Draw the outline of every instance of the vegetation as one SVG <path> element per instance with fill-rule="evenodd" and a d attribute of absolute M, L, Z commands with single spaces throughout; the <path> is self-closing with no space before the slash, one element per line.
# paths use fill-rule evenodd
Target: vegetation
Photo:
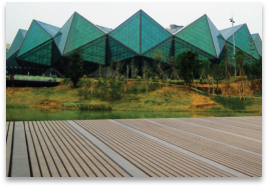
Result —
<path fill-rule="evenodd" d="M 71 56 L 71 62 L 69 64 L 67 68 L 68 70 L 69 78 L 72 80 L 74 88 L 76 88 L 76 86 L 79 80 L 83 75 L 83 68 L 84 62 L 81 56 L 78 51 L 74 51 Z"/>
<path fill-rule="evenodd" d="M 37 108 L 62 108 L 86 110 L 104 110 L 139 111 L 151 111 L 158 112 L 163 111 L 167 112 L 192 111 L 196 112 L 205 111 L 209 112 L 216 111 L 262 111 L 261 99 L 257 99 L 262 96 L 262 84 L 261 80 L 262 64 L 262 59 L 256 61 L 252 58 L 252 63 L 248 63 L 248 56 L 239 50 L 236 54 L 235 59 L 239 76 L 235 77 L 236 73 L 230 74 L 234 69 L 234 65 L 229 61 L 227 57 L 220 63 L 207 60 L 201 61 L 198 60 L 198 54 L 190 50 L 181 53 L 174 57 L 166 57 L 163 52 L 158 50 L 153 55 L 152 61 L 144 61 L 137 63 L 134 58 L 127 62 L 130 66 L 131 79 L 121 74 L 123 68 L 126 64 L 118 60 L 108 66 L 107 75 L 102 74 L 103 63 L 99 61 L 99 68 L 95 78 L 90 78 L 86 75 L 83 75 L 83 60 L 76 50 L 72 55 L 71 60 L 68 66 L 69 78 L 63 78 L 60 86 L 49 88 L 7 88 L 6 103 L 8 107 L 18 108 L 22 107 Z"/>

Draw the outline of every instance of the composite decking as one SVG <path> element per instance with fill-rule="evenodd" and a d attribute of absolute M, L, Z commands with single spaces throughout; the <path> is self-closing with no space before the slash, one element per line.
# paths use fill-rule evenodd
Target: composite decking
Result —
<path fill-rule="evenodd" d="M 254 117 L 223 117 L 201 118 L 178 118 L 156 119 L 134 119 L 100 120 L 54 121 L 26 121 L 6 122 L 6 177 L 13 177 L 262 177 L 262 116 Z"/>

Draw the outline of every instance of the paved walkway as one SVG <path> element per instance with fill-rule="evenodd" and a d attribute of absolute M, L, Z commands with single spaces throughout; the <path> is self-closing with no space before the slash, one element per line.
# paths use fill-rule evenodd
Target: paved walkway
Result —
<path fill-rule="evenodd" d="M 261 116 L 255 117 L 233 117 L 191 118 L 145 119 L 96 120 L 60 121 L 28 121 L 6 122 L 6 177 L 13 177 L 262 177 L 262 120 Z"/>

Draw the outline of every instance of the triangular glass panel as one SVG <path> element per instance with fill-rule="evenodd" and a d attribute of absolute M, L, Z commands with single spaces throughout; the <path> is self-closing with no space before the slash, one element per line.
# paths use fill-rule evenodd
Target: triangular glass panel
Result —
<path fill-rule="evenodd" d="M 141 53 L 143 53 L 147 51 L 158 44 L 165 40 L 171 36 L 172 36 L 169 32 L 160 25 L 144 12 L 142 10 L 141 12 Z"/>
<path fill-rule="evenodd" d="M 225 42 L 223 37 L 219 31 L 209 18 L 207 17 L 208 22 L 212 37 L 214 44 L 215 49 L 216 51 L 217 57 L 219 56 L 221 51 L 224 46 L 224 44 Z"/>
<path fill-rule="evenodd" d="M 185 52 L 189 50 L 193 50 L 192 51 L 197 53 L 199 54 L 198 59 L 201 61 L 209 59 L 215 59 L 215 57 L 200 49 L 176 37 L 175 38 L 174 40 L 175 44 L 175 56 L 176 56 L 180 53 Z"/>
<path fill-rule="evenodd" d="M 260 56 L 262 56 L 262 41 L 259 35 L 260 34 L 254 34 L 252 35 L 255 45 Z M 254 38 L 253 36 L 254 35 Z"/>
<path fill-rule="evenodd" d="M 140 54 L 140 49 L 141 51 L 140 44 L 140 32 L 141 26 L 140 28 L 141 20 L 141 14 L 139 10 L 137 13 L 136 13 L 119 26 L 108 34 L 117 40 L 137 53 Z"/>
<path fill-rule="evenodd" d="M 120 43 L 114 39 L 108 36 L 107 49 L 108 64 L 113 63 L 111 62 L 116 62 L 118 60 L 122 61 L 123 60 L 131 58 L 137 56 L 138 54 L 131 50 L 131 49 Z"/>
<path fill-rule="evenodd" d="M 179 38 L 199 48 L 216 57 L 217 56 L 215 50 L 214 45 L 211 34 L 206 15 L 203 16 L 191 24 L 186 27 L 183 28 L 175 35 Z"/>
<path fill-rule="evenodd" d="M 67 39 L 70 29 L 71 25 L 73 20 L 74 14 L 73 14 L 62 27 L 57 33 L 54 38 L 54 40 L 61 54 L 63 54 L 63 52 Z"/>
<path fill-rule="evenodd" d="M 53 39 L 51 39 L 34 48 L 29 51 L 18 57 L 16 58 L 19 60 L 20 60 L 24 61 L 38 64 L 43 65 L 50 66 L 52 63 L 52 47 L 54 42 Z"/>
<path fill-rule="evenodd" d="M 19 29 L 18 31 L 13 42 L 12 43 L 12 44 L 7 54 L 6 59 L 10 58 L 11 56 L 19 50 L 23 42 L 24 38 L 24 37 L 20 31 Z"/>
<path fill-rule="evenodd" d="M 232 27 L 234 28 L 231 27 L 226 29 L 220 30 L 220 32 L 225 39 L 226 40 L 228 40 L 233 34 L 234 33 L 241 28 L 244 24 L 239 25 Z"/>
<path fill-rule="evenodd" d="M 254 40 L 255 40 L 258 34 L 257 33 L 255 34 L 251 34 L 251 35 L 253 39 Z"/>
<path fill-rule="evenodd" d="M 97 63 L 102 62 L 100 63 L 105 64 L 105 53 L 106 37 L 104 36 L 89 43 L 81 47 L 76 49 L 75 51 L 78 51 L 81 55 L 82 59 L 86 61 Z M 69 53 L 64 55 L 64 57 L 68 57 L 70 58 L 72 54 L 72 52 Z"/>
<path fill-rule="evenodd" d="M 36 47 L 49 40 L 52 38 L 40 25 L 35 22 L 37 21 L 32 21 L 32 23 L 26 35 L 19 52 L 18 56 L 20 56 L 31 50 Z"/>
<path fill-rule="evenodd" d="M 234 60 L 233 45 L 231 43 L 227 42 L 226 42 L 225 46 L 222 51 L 219 57 L 220 62 L 224 61 L 225 63 L 225 59 L 226 61 L 227 59 L 230 64 L 234 64 L 235 63 Z M 250 55 L 246 54 L 246 57 L 245 64 L 249 64 L 251 61 L 252 59 L 252 62 L 256 62 L 257 60 L 255 58 L 251 58 Z M 236 47 L 235 48 L 236 52 L 240 51 L 242 50 Z"/>
<path fill-rule="evenodd" d="M 27 32 L 27 30 L 19 29 L 23 36 L 24 38 Z"/>
<path fill-rule="evenodd" d="M 73 21 L 71 25 L 70 31 L 68 36 L 64 51 L 64 55 L 65 54 L 86 44 L 92 41 L 105 35 L 105 33 L 100 29 L 93 24 L 77 13 L 75 11 Z"/>
<path fill-rule="evenodd" d="M 162 52 L 164 57 L 163 61 L 166 63 L 167 63 L 167 58 L 175 55 L 173 54 L 174 50 L 172 46 L 172 40 L 174 39 L 170 38 L 168 39 L 162 43 L 156 46 L 152 49 L 145 53 L 144 56 L 148 57 L 149 58 L 153 59 L 153 57 L 156 51 L 160 51 Z"/>
<path fill-rule="evenodd" d="M 251 45 L 250 40 L 251 39 L 252 39 L 251 35 L 246 24 L 244 24 L 244 26 L 237 31 L 234 35 L 235 42 L 235 46 L 242 50 L 248 54 L 250 55 L 252 49 L 253 57 L 257 59 L 259 58 L 257 50 L 255 46 L 256 45 L 249 46 Z M 232 44 L 233 44 L 233 37 L 231 37 L 227 40 Z"/>
<path fill-rule="evenodd" d="M 16 52 L 12 55 L 6 60 L 6 65 L 8 66 L 19 67 L 19 66 L 16 60 L 17 55 L 19 51 Z"/>
<path fill-rule="evenodd" d="M 40 21 L 35 20 L 39 25 L 53 37 L 57 34 L 56 33 L 61 29 L 59 28 L 58 27 L 47 24 Z"/>

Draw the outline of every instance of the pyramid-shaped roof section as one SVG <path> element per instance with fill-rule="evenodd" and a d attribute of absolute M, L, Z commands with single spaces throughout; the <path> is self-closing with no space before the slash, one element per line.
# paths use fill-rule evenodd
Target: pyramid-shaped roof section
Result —
<path fill-rule="evenodd" d="M 9 58 L 17 52 L 18 52 L 23 42 L 25 36 L 25 32 L 24 31 L 28 32 L 25 30 L 19 29 L 14 39 L 8 52 L 6 58 L 7 59 Z"/>
<path fill-rule="evenodd" d="M 69 34 L 70 28 L 73 20 L 74 14 L 72 14 L 68 20 L 66 22 L 60 29 L 54 37 L 54 40 L 61 54 L 63 54 L 64 49 L 67 39 L 67 38 Z"/>
<path fill-rule="evenodd" d="M 243 26 L 234 33 L 235 45 L 237 47 L 245 52 L 250 55 L 253 51 L 253 57 L 257 59 L 259 58 L 259 57 L 258 53 L 256 49 L 255 43 L 251 44 L 250 39 L 252 39 L 252 37 L 249 30 L 247 26 L 247 24 L 243 24 Z M 233 38 L 231 37 L 227 40 L 229 43 L 233 44 Z"/>
<path fill-rule="evenodd" d="M 149 50 L 158 44 L 162 42 L 172 36 L 172 34 L 170 33 L 147 14 L 142 10 L 139 10 L 139 11 L 129 18 L 115 29 L 109 33 L 109 36 L 113 37 L 115 39 L 128 47 L 134 51 L 139 54 L 142 54 Z"/>
<path fill-rule="evenodd" d="M 42 27 L 35 21 L 37 20 L 33 20 L 31 24 L 29 30 L 28 28 L 27 34 L 26 34 L 20 49 L 18 55 L 18 57 L 36 47 L 49 40 L 50 39 L 52 39 L 52 36 Z"/>
<path fill-rule="evenodd" d="M 92 23 L 76 12 L 73 15 L 73 17 L 71 25 L 67 39 L 64 49 L 63 53 L 65 54 L 74 50 L 88 43 L 105 35 L 106 33 L 101 29 Z"/>
<path fill-rule="evenodd" d="M 234 26 L 232 29 L 232 27 L 221 30 L 220 31 L 220 32 L 225 39 L 226 40 L 228 40 L 233 34 L 234 33 L 235 33 L 246 24 L 242 24 L 240 25 Z"/>
<path fill-rule="evenodd" d="M 218 58 L 224 46 L 225 42 L 225 41 L 222 35 L 216 27 L 209 18 L 208 16 L 207 18 L 211 33 L 215 48 L 217 56 Z"/>
<path fill-rule="evenodd" d="M 60 30 L 60 28 L 46 23 L 39 21 L 35 20 L 41 27 L 53 37 L 57 34 L 56 33 Z"/>
<path fill-rule="evenodd" d="M 19 29 L 21 33 L 23 36 L 24 38 L 27 32 L 27 30 Z"/>
<path fill-rule="evenodd" d="M 213 29 L 213 34 L 216 35 L 217 31 L 216 27 L 212 24 L 209 24 L 208 18 L 206 14 L 205 14 L 193 22 L 179 30 L 175 35 L 177 37 L 199 48 L 216 57 L 219 56 L 216 54 L 218 54 L 217 50 L 215 48 L 215 42 L 217 46 L 218 45 L 216 40 L 214 36 L 214 40 L 212 34 L 211 29 Z"/>
<path fill-rule="evenodd" d="M 253 34 L 251 35 L 254 41 L 256 47 L 259 55 L 262 56 L 262 41 L 259 34 L 257 33 L 255 34 Z"/>
<path fill-rule="evenodd" d="M 254 41 L 258 35 L 258 33 L 254 33 L 256 34 L 251 34 L 251 35 Z"/>
<path fill-rule="evenodd" d="M 133 15 L 121 24 L 108 34 L 110 36 L 126 46 L 138 54 L 140 54 L 140 30 L 141 26 L 140 21 L 141 17 L 140 10 Z"/>
<path fill-rule="evenodd" d="M 106 33 L 108 33 L 112 31 L 113 29 L 102 26 L 98 25 L 95 25 L 98 27 L 103 31 Z"/>

